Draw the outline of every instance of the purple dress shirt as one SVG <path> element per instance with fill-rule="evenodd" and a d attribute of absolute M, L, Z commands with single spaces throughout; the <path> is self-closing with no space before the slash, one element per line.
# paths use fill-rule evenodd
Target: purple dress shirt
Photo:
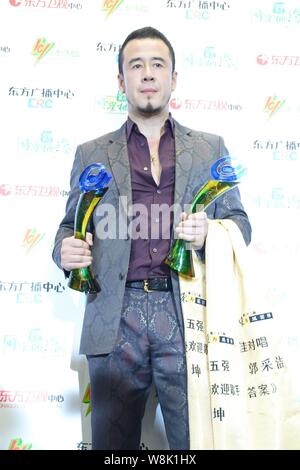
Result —
<path fill-rule="evenodd" d="M 174 123 L 170 115 L 165 124 L 165 131 L 160 140 L 159 147 L 159 154 L 162 171 L 159 185 L 156 184 L 152 176 L 149 146 L 146 137 L 139 130 L 136 124 L 128 117 L 126 128 L 128 151 L 131 175 L 133 211 L 131 219 L 131 236 L 132 240 L 131 251 L 127 281 L 148 279 L 156 277 L 167 277 L 171 274 L 169 267 L 163 262 L 170 250 L 170 242 L 173 224 L 173 213 L 169 209 L 174 203 L 175 169 L 175 150 Z"/>

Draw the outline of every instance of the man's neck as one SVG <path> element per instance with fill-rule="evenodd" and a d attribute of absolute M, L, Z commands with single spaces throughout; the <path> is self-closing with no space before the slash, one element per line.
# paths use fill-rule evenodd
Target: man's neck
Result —
<path fill-rule="evenodd" d="M 148 116 L 135 115 L 134 113 L 128 113 L 130 119 L 136 123 L 138 127 L 140 132 L 147 138 L 159 138 L 163 132 L 165 123 L 169 116 L 169 112 L 167 111 L 158 115 Z"/>

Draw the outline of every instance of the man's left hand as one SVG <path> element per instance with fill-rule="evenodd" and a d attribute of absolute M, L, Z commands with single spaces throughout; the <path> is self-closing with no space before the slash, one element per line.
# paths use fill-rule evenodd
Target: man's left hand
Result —
<path fill-rule="evenodd" d="M 175 230 L 177 234 L 178 238 L 182 239 L 191 243 L 193 248 L 197 250 L 202 249 L 204 245 L 206 238 L 208 229 L 208 225 L 207 214 L 203 211 L 201 211 L 188 215 L 184 212 L 180 214 L 181 221 Z"/>

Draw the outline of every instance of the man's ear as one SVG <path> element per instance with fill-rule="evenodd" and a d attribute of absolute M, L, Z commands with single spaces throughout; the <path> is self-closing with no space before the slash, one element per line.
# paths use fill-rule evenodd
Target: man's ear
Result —
<path fill-rule="evenodd" d="M 119 90 L 123 93 L 125 93 L 125 87 L 123 74 L 118 74 L 118 82 Z"/>
<path fill-rule="evenodd" d="M 172 75 L 172 92 L 175 91 L 177 84 L 177 73 L 175 70 Z"/>

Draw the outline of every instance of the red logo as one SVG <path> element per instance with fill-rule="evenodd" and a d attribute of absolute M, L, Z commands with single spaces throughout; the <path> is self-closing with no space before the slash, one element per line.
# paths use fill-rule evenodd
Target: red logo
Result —
<path fill-rule="evenodd" d="M 11 194 L 11 189 L 9 185 L 3 184 L 1 185 L 0 186 L 0 195 L 6 196 L 10 194 Z"/>
<path fill-rule="evenodd" d="M 257 56 L 256 60 L 259 65 L 264 65 L 268 64 L 268 57 L 262 54 L 261 54 Z"/>
<path fill-rule="evenodd" d="M 181 100 L 177 98 L 173 98 L 172 100 L 171 98 L 170 104 L 171 108 L 176 109 L 177 109 L 181 108 L 182 104 L 182 101 Z"/>

